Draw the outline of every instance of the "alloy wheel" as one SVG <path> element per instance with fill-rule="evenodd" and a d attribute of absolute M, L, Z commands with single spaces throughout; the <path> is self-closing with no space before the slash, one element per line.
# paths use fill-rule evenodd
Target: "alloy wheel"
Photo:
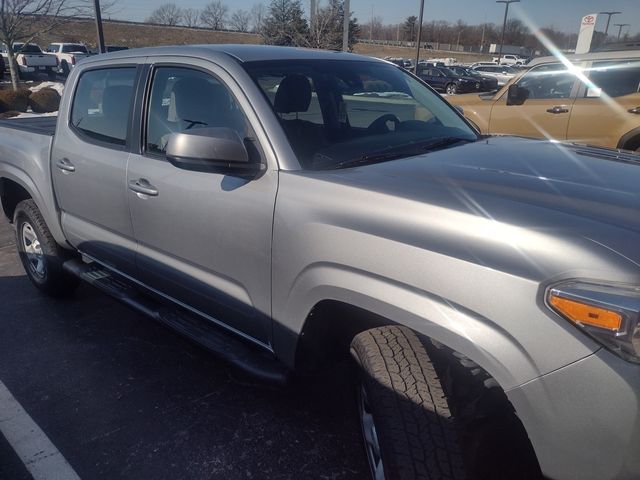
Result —
<path fill-rule="evenodd" d="M 24 222 L 21 228 L 21 237 L 23 250 L 26 256 L 29 270 L 32 275 L 39 279 L 44 279 L 46 275 L 45 257 L 38 237 L 34 229 L 30 223 Z"/>
<path fill-rule="evenodd" d="M 376 428 L 367 395 L 364 385 L 361 384 L 358 390 L 358 406 L 362 432 L 365 444 L 366 453 L 373 480 L 384 480 L 385 478 L 380 446 Z"/>

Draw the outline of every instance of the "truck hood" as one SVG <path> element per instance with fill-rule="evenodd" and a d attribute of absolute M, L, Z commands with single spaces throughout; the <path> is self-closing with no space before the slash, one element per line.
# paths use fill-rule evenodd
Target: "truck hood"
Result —
<path fill-rule="evenodd" d="M 368 191 L 369 202 L 378 204 L 391 203 L 399 213 L 420 203 L 426 215 L 433 215 L 438 211 L 449 222 L 464 221 L 477 218 L 531 231 L 544 232 L 544 238 L 568 237 L 570 243 L 579 238 L 598 244 L 640 264 L 640 156 L 611 150 L 512 137 L 492 137 L 477 142 L 449 148 L 418 156 L 350 169 L 333 171 L 333 181 Z M 398 197 L 407 202 L 396 201 Z"/>

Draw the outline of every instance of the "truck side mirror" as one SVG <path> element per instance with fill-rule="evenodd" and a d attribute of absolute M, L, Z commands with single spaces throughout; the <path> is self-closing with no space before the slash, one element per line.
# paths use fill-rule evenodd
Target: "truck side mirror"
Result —
<path fill-rule="evenodd" d="M 264 164 L 250 160 L 247 150 L 243 141 L 235 130 L 223 127 L 212 127 L 210 128 L 199 128 L 171 134 L 168 139 L 166 149 L 166 157 L 175 167 L 187 170 L 207 172 L 241 176 L 251 176 L 255 175 L 264 169 Z"/>
<path fill-rule="evenodd" d="M 509 86 L 507 94 L 507 105 L 522 105 L 527 99 L 529 95 L 529 90 L 525 88 L 521 87 L 516 84 L 513 84 Z"/>

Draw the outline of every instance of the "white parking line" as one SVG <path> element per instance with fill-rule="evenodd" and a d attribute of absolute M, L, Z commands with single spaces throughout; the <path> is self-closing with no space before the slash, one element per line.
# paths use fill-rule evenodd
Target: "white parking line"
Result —
<path fill-rule="evenodd" d="M 17 401 L 3 383 L 0 380 L 0 431 L 22 461 L 34 480 L 81 480 L 71 466 L 49 439 Z"/>

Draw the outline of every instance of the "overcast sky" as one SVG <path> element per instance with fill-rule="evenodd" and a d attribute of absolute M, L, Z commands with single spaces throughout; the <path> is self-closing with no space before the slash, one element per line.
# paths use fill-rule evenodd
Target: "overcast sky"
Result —
<path fill-rule="evenodd" d="M 618 32 L 613 23 L 627 23 L 632 24 L 630 28 L 633 35 L 640 30 L 640 0 L 521 0 L 521 4 L 513 4 L 510 8 L 510 16 L 516 17 L 522 12 L 539 26 L 552 26 L 566 32 L 577 32 L 579 28 L 579 19 L 584 15 L 604 10 L 624 12 L 612 18 L 609 34 Z M 425 21 L 436 20 L 456 21 L 460 19 L 470 24 L 477 24 L 485 21 L 501 24 L 504 11 L 504 4 L 496 4 L 494 0 L 425 0 Z M 351 9 L 362 24 L 369 21 L 373 9 L 374 15 L 381 17 L 384 23 L 392 24 L 400 22 L 410 15 L 418 15 L 419 7 L 419 0 L 351 0 Z M 112 17 L 133 20 L 144 20 L 155 7 L 172 0 L 120 0 L 119 11 Z M 256 3 L 268 4 L 269 0 L 225 0 L 231 12 L 236 9 L 249 9 Z M 174 2 L 183 7 L 202 8 L 209 0 L 178 0 Z M 598 30 L 604 30 L 606 17 L 602 16 L 598 20 Z M 303 4 L 308 10 L 309 0 L 303 0 Z M 317 0 L 322 4 L 328 0 Z"/>

